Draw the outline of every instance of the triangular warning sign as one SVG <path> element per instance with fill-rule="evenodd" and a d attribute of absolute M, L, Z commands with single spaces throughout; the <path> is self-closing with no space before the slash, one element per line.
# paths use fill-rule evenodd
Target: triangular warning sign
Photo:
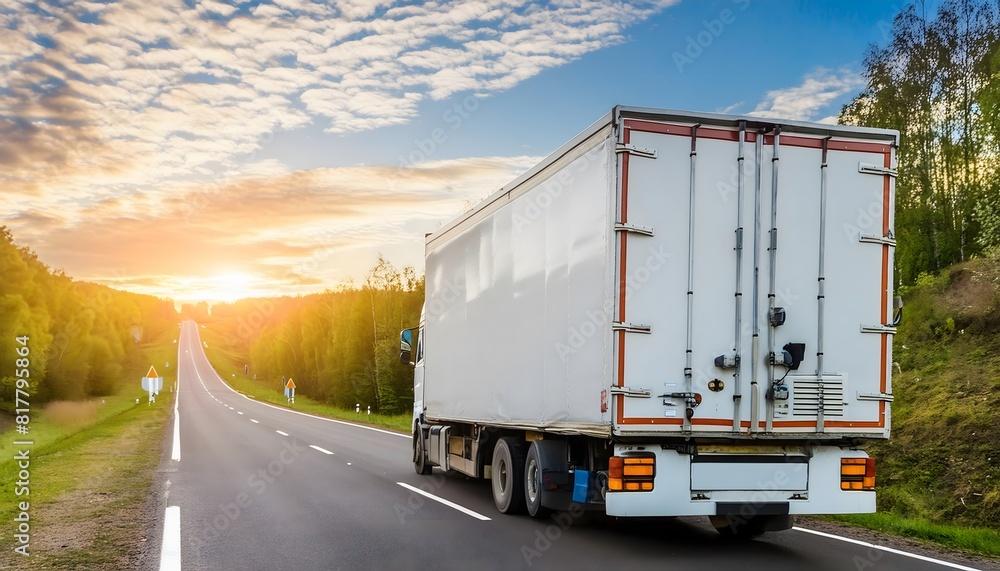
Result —
<path fill-rule="evenodd" d="M 291 378 L 289 378 L 287 384 L 286 382 L 285 388 L 291 389 L 295 389 L 297 387 L 296 386 L 294 382 Z"/>
<path fill-rule="evenodd" d="M 160 376 L 156 373 L 154 366 L 151 366 L 146 376 L 147 377 L 152 378 L 156 378 Z"/>

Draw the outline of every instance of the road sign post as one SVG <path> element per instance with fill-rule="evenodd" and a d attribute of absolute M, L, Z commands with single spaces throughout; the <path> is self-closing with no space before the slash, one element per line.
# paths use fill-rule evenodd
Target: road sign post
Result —
<path fill-rule="evenodd" d="M 285 395 L 288 400 L 289 404 L 294 404 L 295 394 L 295 390 L 296 386 L 293 380 L 290 377 L 285 385 Z"/>
<path fill-rule="evenodd" d="M 148 392 L 149 396 L 148 404 L 151 404 L 155 402 L 155 396 L 162 390 L 163 382 L 163 378 L 156 373 L 155 368 L 151 366 L 146 376 L 142 378 L 142 389 Z"/>

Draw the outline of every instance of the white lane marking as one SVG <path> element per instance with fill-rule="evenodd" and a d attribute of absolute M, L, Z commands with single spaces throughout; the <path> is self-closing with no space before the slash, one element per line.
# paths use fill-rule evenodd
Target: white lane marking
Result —
<path fill-rule="evenodd" d="M 164 522 L 164 528 L 159 571 L 181 571 L 181 546 L 180 523 L 180 506 L 170 506 L 166 508 Z"/>
<path fill-rule="evenodd" d="M 226 405 L 231 410 L 235 410 L 234 407 L 233 407 Z"/>
<path fill-rule="evenodd" d="M 284 436 L 289 436 L 289 434 L 284 432 L 280 430 L 276 430 L 275 432 Z"/>
<path fill-rule="evenodd" d="M 798 527 L 791 528 L 797 531 L 808 533 L 820 536 L 887 552 L 928 562 L 951 568 L 967 571 L 982 571 L 978 569 L 970 567 L 904 551 L 863 541 L 809 529 Z"/>
<path fill-rule="evenodd" d="M 320 447 L 313 445 L 309 445 L 309 447 L 326 454 L 329 455 L 333 455 L 334 453 L 330 451 Z"/>
<path fill-rule="evenodd" d="M 413 492 L 424 496 L 477 519 L 484 521 L 489 521 L 492 519 L 483 515 L 445 499 L 434 495 L 415 487 L 402 482 L 397 482 L 397 484 Z"/>
<path fill-rule="evenodd" d="M 363 425 L 355 424 L 350 422 L 332 419 L 296 411 L 281 407 L 276 406 L 256 400 L 234 390 L 216 373 L 216 376 L 228 390 L 247 400 L 263 406 L 266 406 L 277 410 L 330 422 L 378 432 L 406 439 L 410 439 L 412 435 L 401 434 L 399 433 Z"/>
<path fill-rule="evenodd" d="M 237 411 L 237 414 L 241 415 L 245 414 L 243 412 L 239 411 Z"/>
<path fill-rule="evenodd" d="M 255 419 L 250 419 L 252 423 L 256 423 L 260 424 L 258 423 L 260 422 Z"/>
<path fill-rule="evenodd" d="M 173 437 L 171 459 L 173 461 L 180 461 L 181 451 L 180 451 L 179 416 L 178 411 L 180 379 L 180 371 L 178 366 L 177 378 L 175 383 L 176 387 L 175 394 L 174 415 Z M 180 355 L 178 358 L 178 364 L 180 361 Z"/>

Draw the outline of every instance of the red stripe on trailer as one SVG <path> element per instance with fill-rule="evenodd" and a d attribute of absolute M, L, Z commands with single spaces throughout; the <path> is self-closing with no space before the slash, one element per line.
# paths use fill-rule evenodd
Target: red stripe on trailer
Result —
<path fill-rule="evenodd" d="M 626 300 L 627 282 L 626 278 L 627 246 L 627 232 L 617 232 L 620 243 L 619 270 L 619 321 L 624 322 L 626 313 Z M 620 222 L 627 223 L 629 153 L 621 153 L 621 193 Z M 618 386 L 624 386 L 625 364 L 625 343 L 626 339 L 625 330 L 618 332 Z M 624 419 L 624 400 L 620 395 L 617 399 L 616 411 L 617 421 L 620 425 Z M 623 130 L 623 143 L 628 144 L 630 140 L 630 129 L 626 126 Z"/>
<path fill-rule="evenodd" d="M 640 120 L 625 120 L 626 129 L 652 133 L 689 137 L 691 126 Z M 885 143 L 839 140 L 831 139 L 828 143 L 828 150 L 885 154 L 891 153 L 891 145 Z M 731 141 L 736 142 L 739 138 L 739 131 L 735 129 L 726 129 L 701 126 L 698 130 L 699 138 Z M 786 146 L 821 149 L 823 138 L 788 135 L 782 135 L 782 146 Z M 757 134 L 752 131 L 746 131 L 745 142 L 756 142 Z M 764 135 L 764 145 L 774 145 L 773 135 Z"/>
<path fill-rule="evenodd" d="M 888 323 L 889 260 L 890 248 L 889 244 L 882 244 L 881 316 L 882 323 Z M 891 178 L 887 173 L 884 177 L 883 190 L 883 205 L 882 236 L 889 236 L 889 220 L 891 193 Z M 888 334 L 882 334 L 881 339 L 881 345 L 880 392 L 884 394 L 887 389 L 887 370 Z M 885 423 L 885 401 L 879 401 L 879 413 L 880 423 L 883 427 Z M 891 168 L 892 153 L 890 148 L 884 154 L 884 164 L 885 168 Z"/>
<path fill-rule="evenodd" d="M 625 125 L 627 129 L 633 129 L 637 131 L 660 134 L 665 134 L 691 137 L 691 126 L 638 120 L 626 120 Z M 732 130 L 702 126 L 698 128 L 698 138 L 715 139 L 736 142 L 739 137 L 739 132 Z"/>
<path fill-rule="evenodd" d="M 841 151 L 883 154 L 891 151 L 891 145 L 880 143 L 859 142 L 830 139 L 827 147 L 829 151 Z M 782 146 L 788 146 L 821 149 L 823 138 L 817 138 L 782 135 L 781 142 Z M 765 144 L 773 144 L 773 137 L 765 137 Z"/>

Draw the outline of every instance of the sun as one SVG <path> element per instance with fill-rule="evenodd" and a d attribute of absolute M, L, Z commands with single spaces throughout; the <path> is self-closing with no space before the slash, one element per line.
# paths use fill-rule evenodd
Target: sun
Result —
<path fill-rule="evenodd" d="M 259 296 L 262 292 L 261 287 L 264 285 L 259 277 L 243 272 L 234 271 L 221 273 L 196 280 L 191 286 L 192 293 L 200 299 L 213 301 L 230 302 L 249 297 Z"/>

